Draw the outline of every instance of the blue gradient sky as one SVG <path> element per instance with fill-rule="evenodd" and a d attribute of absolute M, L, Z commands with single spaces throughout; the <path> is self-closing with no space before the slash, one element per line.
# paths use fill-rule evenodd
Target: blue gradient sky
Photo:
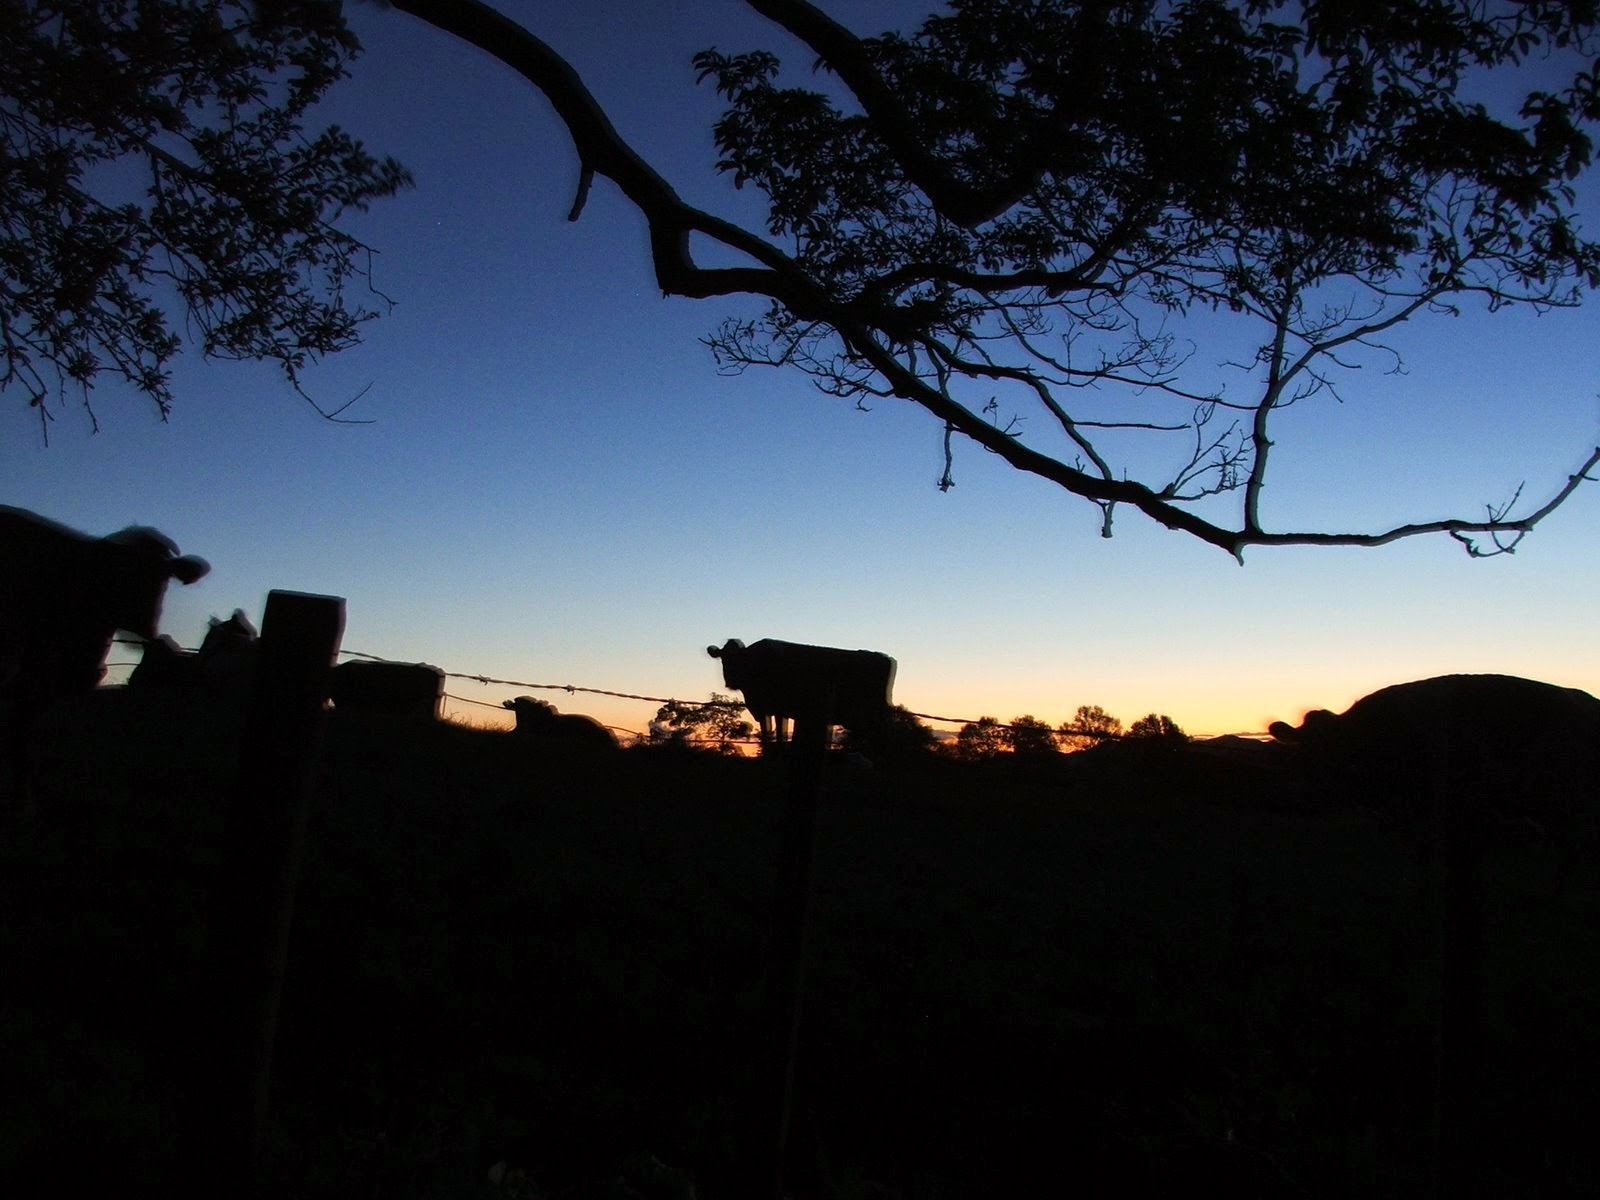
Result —
<path fill-rule="evenodd" d="M 350 413 L 372 424 L 329 425 L 304 405 L 269 367 L 184 359 L 176 372 L 177 411 L 165 425 L 141 397 L 107 387 L 94 394 L 101 432 L 71 409 L 42 444 L 36 420 L 14 402 L 0 408 L 2 498 L 99 534 L 136 522 L 155 525 L 214 564 L 207 580 L 169 593 L 165 631 L 195 645 L 209 616 L 242 607 L 256 620 L 272 587 L 346 596 L 346 648 L 493 676 L 698 699 L 722 684 L 707 643 L 766 636 L 887 651 L 900 661 L 895 698 L 917 712 L 1067 720 L 1079 704 L 1098 704 L 1127 721 L 1160 710 L 1194 733 L 1253 730 L 1319 705 L 1339 709 L 1382 684 L 1453 671 L 1512 672 L 1599 692 L 1600 486 L 1582 490 L 1511 556 L 1474 563 L 1449 539 L 1416 540 L 1379 549 L 1256 549 L 1242 567 L 1222 553 L 1124 512 L 1112 541 L 1098 537 L 1097 511 L 971 447 L 958 447 L 955 490 L 939 494 L 940 427 L 917 410 L 885 401 L 866 415 L 784 373 L 721 378 L 698 340 L 739 304 L 662 299 L 649 272 L 641 219 L 601 180 L 580 223 L 565 222 L 578 172 L 570 145 L 540 94 L 496 64 L 398 13 L 357 5 L 351 14 L 368 52 L 324 112 L 413 169 L 418 186 L 357 220 L 352 228 L 378 249 L 376 281 L 398 304 L 357 349 L 307 372 L 307 388 L 330 408 L 368 388 Z M 1409 375 L 1364 371 L 1345 385 L 1346 402 L 1296 410 L 1280 429 L 1266 519 L 1275 527 L 1381 527 L 1398 520 L 1478 512 L 1522 482 L 1542 499 L 1580 462 L 1600 431 L 1600 304 L 1574 313 L 1422 320 L 1397 338 Z M 767 45 L 810 63 L 733 2 L 547 4 L 508 0 L 501 6 L 569 55 L 624 134 L 692 201 L 729 216 L 760 220 L 754 201 L 711 172 L 716 96 L 693 85 L 692 52 Z M 643 730 L 653 705 L 554 695 L 557 707 Z M 828 4 L 862 31 L 879 29 L 916 4 Z M 451 692 L 494 702 L 517 691 L 453 680 Z M 1202 344 L 1197 365 L 1225 356 Z"/>

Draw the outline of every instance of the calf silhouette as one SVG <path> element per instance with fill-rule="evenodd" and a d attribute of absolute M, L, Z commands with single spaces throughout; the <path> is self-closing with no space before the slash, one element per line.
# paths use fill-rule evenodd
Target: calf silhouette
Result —
<path fill-rule="evenodd" d="M 531 745 L 554 751 L 603 751 L 617 748 L 616 738 L 605 727 L 585 715 L 560 713 L 548 702 L 529 696 L 520 696 L 502 704 L 516 715 L 515 736 Z"/>
<path fill-rule="evenodd" d="M 198 652 L 183 650 L 171 636 L 163 634 L 145 642 L 141 660 L 129 677 L 128 686 L 138 690 L 154 689 L 197 698 L 215 697 L 225 693 L 241 699 L 247 694 L 258 648 L 257 632 L 242 610 L 237 608 L 229 619 L 210 618 L 208 630 Z"/>

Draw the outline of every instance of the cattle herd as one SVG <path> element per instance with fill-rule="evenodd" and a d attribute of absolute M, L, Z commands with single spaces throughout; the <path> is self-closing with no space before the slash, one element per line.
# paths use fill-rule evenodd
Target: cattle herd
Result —
<path fill-rule="evenodd" d="M 225 620 L 214 618 L 199 650 L 185 651 L 157 628 L 168 581 L 190 584 L 205 576 L 209 566 L 154 529 L 133 526 L 97 539 L 23 509 L 0 506 L 0 729 L 6 761 L 0 784 L 8 792 L 26 778 L 30 724 L 54 703 L 93 690 L 103 680 L 107 653 L 118 630 L 142 639 L 145 651 L 128 687 L 213 699 L 246 696 L 259 647 L 255 628 L 241 609 Z M 1497 804 L 1534 823 L 1593 822 L 1600 776 L 1600 700 L 1583 691 L 1504 675 L 1451 675 L 1388 687 L 1363 698 L 1342 715 L 1312 710 L 1296 727 L 1280 721 L 1270 727 L 1276 746 L 1322 787 L 1346 795 L 1375 793 L 1423 796 L 1443 785 L 1457 795 L 1493 797 Z M 733 638 L 707 652 L 720 660 L 726 685 L 740 691 L 767 744 L 788 740 L 795 720 L 869 729 L 889 715 L 896 662 L 884 654 L 763 639 L 747 645 Z M 431 664 L 349 661 L 332 669 L 327 694 L 335 709 L 391 717 L 438 718 L 444 673 Z M 558 713 L 549 703 L 525 696 L 504 703 L 516 716 L 516 737 L 531 746 L 600 750 L 616 748 L 611 732 L 585 716 Z"/>
<path fill-rule="evenodd" d="M 92 692 L 104 679 L 109 648 L 119 630 L 142 641 L 142 657 L 129 678 L 129 690 L 202 704 L 243 704 L 249 692 L 259 648 L 258 633 L 242 609 L 226 619 L 213 618 L 199 650 L 187 651 L 158 629 L 167 583 L 193 584 L 210 570 L 204 559 L 180 553 L 174 541 L 156 530 L 136 525 L 98 539 L 24 509 L 0 505 L 0 783 L 0 798 L 23 791 L 30 766 L 28 747 L 38 718 L 57 703 Z M 354 660 L 335 665 L 329 673 L 328 698 L 336 711 L 433 720 L 439 716 L 445 673 L 430 664 Z M 517 712 L 519 734 L 538 745 L 617 745 L 607 730 L 587 718 L 558 714 L 548 705 L 525 697 L 506 705 Z"/>

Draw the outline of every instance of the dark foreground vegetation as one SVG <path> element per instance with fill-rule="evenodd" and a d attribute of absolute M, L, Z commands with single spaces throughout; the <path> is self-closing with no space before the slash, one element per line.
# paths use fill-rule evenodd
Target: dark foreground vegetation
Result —
<path fill-rule="evenodd" d="M 1484 865 L 1483 1017 L 1443 1077 L 1456 1087 L 1439 1119 L 1440 867 L 1426 823 L 1379 794 L 1332 799 L 1275 760 L 1151 742 L 1026 763 L 917 758 L 861 769 L 830 762 L 821 820 L 795 1143 L 797 1194 L 867 1200 L 1075 1193 L 1419 1197 L 1441 1190 L 1437 1146 L 1454 1147 L 1443 1177 L 1487 1195 L 1593 1196 L 1600 1092 L 1600 891 L 1592 859 L 1563 873 L 1561 849 L 1524 825 L 1494 825 Z M 744 1197 L 767 919 L 783 777 L 773 764 L 649 747 L 563 763 L 533 758 L 510 736 L 456 727 L 331 722 L 301 877 L 278 1047 L 263 1194 L 290 1197 Z M 38 804 L 3 816 L 0 1044 L 10 1098 L 0 1111 L 0 1191 L 12 1196 L 149 1187 L 226 1196 L 238 1181 L 197 1179 L 189 1127 L 207 1070 L 207 957 L 233 763 L 228 717 L 196 708 L 179 725 L 112 688 L 57 719 L 40 735 Z"/>

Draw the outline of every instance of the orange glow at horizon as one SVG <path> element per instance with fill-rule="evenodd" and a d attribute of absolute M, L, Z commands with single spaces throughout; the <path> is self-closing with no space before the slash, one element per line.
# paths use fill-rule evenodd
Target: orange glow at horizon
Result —
<path fill-rule="evenodd" d="M 1317 682 L 1262 678 L 1221 690 L 1203 681 L 1170 676 L 1158 684 L 1134 684 L 1130 679 L 1098 690 L 1088 683 L 1081 704 L 1100 707 L 1121 721 L 1123 729 L 1150 713 L 1168 716 L 1194 738 L 1230 734 L 1263 735 L 1272 721 L 1299 722 L 1307 711 L 1320 708 L 1342 713 L 1364 696 L 1391 684 L 1448 673 L 1511 673 L 1600 695 L 1600 682 L 1563 676 L 1561 671 L 1475 669 L 1469 666 L 1457 670 L 1345 669 Z M 513 729 L 514 719 L 501 703 L 519 694 L 534 694 L 551 701 L 560 712 L 587 715 L 623 738 L 645 736 L 659 704 L 653 700 L 637 700 L 583 692 L 565 694 L 526 687 L 485 687 L 470 680 L 447 679 L 440 717 L 462 726 L 492 729 Z M 893 702 L 913 713 L 943 737 L 954 737 L 962 723 L 992 717 L 1003 725 L 1027 715 L 1056 728 L 1072 723 L 1078 706 L 1044 705 L 1004 699 L 1025 694 L 1029 687 L 1003 688 L 991 680 L 960 695 L 933 691 L 917 694 L 894 692 Z M 125 685 L 134 665 L 125 655 L 113 654 L 102 686 Z M 681 696 L 699 702 L 720 688 L 682 689 Z M 950 720 L 928 719 L 925 713 Z"/>

